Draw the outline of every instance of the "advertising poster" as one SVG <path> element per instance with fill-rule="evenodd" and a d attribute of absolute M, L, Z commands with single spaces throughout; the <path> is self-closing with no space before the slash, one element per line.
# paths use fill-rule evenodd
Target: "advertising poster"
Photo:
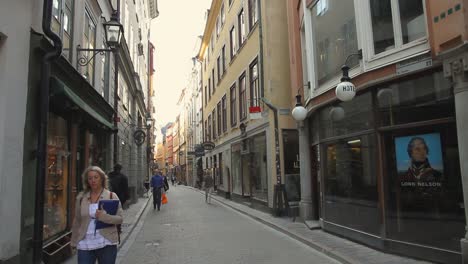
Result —
<path fill-rule="evenodd" d="M 405 187 L 433 188 L 442 187 L 442 180 L 444 172 L 442 151 L 440 137 L 440 133 L 430 133 L 428 134 L 424 134 L 408 136 L 398 137 L 395 138 L 395 146 L 396 162 L 400 186 L 404 188 Z"/>

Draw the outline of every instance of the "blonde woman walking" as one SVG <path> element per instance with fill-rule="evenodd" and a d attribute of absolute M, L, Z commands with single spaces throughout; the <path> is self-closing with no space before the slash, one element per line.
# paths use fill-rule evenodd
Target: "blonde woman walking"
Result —
<path fill-rule="evenodd" d="M 94 264 L 97 259 L 99 264 L 115 264 L 117 253 L 117 246 L 119 239 L 119 234 L 116 225 L 122 224 L 123 220 L 122 213 L 122 206 L 119 201 L 119 206 L 116 215 L 111 215 L 97 207 L 100 200 L 119 200 L 119 197 L 114 193 L 108 190 L 108 178 L 102 169 L 96 166 L 90 166 L 82 173 L 82 178 L 84 191 L 77 195 L 75 206 L 75 214 L 72 227 L 72 231 L 71 244 L 72 248 L 78 250 L 78 264 Z M 109 224 L 113 226 L 100 229 L 96 229 L 96 220 Z"/>

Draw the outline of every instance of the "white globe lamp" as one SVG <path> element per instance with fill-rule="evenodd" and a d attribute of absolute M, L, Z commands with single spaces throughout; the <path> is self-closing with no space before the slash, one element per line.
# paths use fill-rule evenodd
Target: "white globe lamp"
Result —
<path fill-rule="evenodd" d="M 297 102 L 295 107 L 292 111 L 292 115 L 295 120 L 299 122 L 305 120 L 307 116 L 307 109 L 302 106 L 301 99 L 301 95 L 297 95 L 296 98 Z"/>
<path fill-rule="evenodd" d="M 348 81 L 343 81 L 337 85 L 335 92 L 338 99 L 342 101 L 348 101 L 352 100 L 355 97 L 356 91 L 355 85 Z"/>

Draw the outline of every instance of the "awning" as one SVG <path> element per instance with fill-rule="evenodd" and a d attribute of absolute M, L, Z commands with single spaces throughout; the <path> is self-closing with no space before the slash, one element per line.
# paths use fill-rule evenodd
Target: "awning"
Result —
<path fill-rule="evenodd" d="M 76 94 L 65 84 L 61 81 L 55 77 L 51 77 L 50 83 L 51 87 L 51 92 L 55 95 L 64 95 L 80 108 L 87 113 L 97 121 L 111 129 L 114 128 L 113 124 L 104 117 L 97 112 L 88 104 Z"/>

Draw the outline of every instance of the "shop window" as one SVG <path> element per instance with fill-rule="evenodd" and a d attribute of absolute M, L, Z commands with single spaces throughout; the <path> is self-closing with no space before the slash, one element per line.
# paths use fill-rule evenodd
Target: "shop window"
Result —
<path fill-rule="evenodd" d="M 354 1 L 330 0 L 319 0 L 315 5 L 312 11 L 313 40 L 315 52 L 315 65 L 318 87 L 342 73 L 341 72 L 341 67 L 349 54 L 357 53 L 358 49 L 358 45 L 354 7 Z M 359 64 L 359 59 L 356 57 L 348 61 L 348 65 L 351 69 Z"/>
<path fill-rule="evenodd" d="M 68 175 L 69 169 L 68 165 L 69 161 L 69 154 L 67 121 L 60 117 L 50 113 L 49 116 L 49 122 L 47 144 L 47 167 L 45 187 L 44 217 L 43 236 L 45 240 L 52 238 L 65 230 L 67 226 L 68 214 L 68 193 L 69 179 Z"/>
<path fill-rule="evenodd" d="M 249 168 L 250 181 L 250 185 L 252 189 L 252 195 L 256 198 L 267 202 L 268 194 L 268 185 L 267 168 L 266 135 L 262 133 L 261 135 L 255 136 L 250 139 L 250 143 L 249 154 L 250 158 L 248 166 Z"/>
<path fill-rule="evenodd" d="M 222 153 L 219 153 L 219 171 L 218 169 L 219 175 L 219 185 L 223 185 L 224 180 L 223 177 L 224 177 L 223 175 L 224 165 L 223 160 Z"/>
<path fill-rule="evenodd" d="M 387 135 L 385 141 L 387 156 L 388 201 L 387 212 L 387 235 L 392 239 L 460 252 L 460 239 L 464 237 L 465 231 L 465 223 L 463 197 L 460 172 L 456 128 L 453 122 L 448 124 L 410 130 L 401 130 Z"/>
<path fill-rule="evenodd" d="M 241 169 L 241 145 L 239 144 L 234 144 L 236 145 L 232 145 L 231 154 L 231 169 L 232 167 L 231 173 L 232 179 L 233 193 L 240 195 L 242 195 L 242 190 Z"/>
<path fill-rule="evenodd" d="M 358 137 L 347 138 L 325 145 L 325 151 L 326 167 L 325 165 L 324 187 L 325 195 L 324 200 L 325 220 L 373 234 L 378 234 L 380 226 L 378 203 L 377 176 L 376 170 L 377 154 L 375 143 L 375 137 L 372 133 Z"/>
<path fill-rule="evenodd" d="M 380 88 L 377 92 L 376 96 L 380 119 L 381 126 L 389 126 L 433 119 L 451 117 L 455 116 L 454 110 L 453 95 L 449 79 L 444 78 L 442 72 L 438 72 L 433 74 L 418 77 L 396 83 Z"/>
<path fill-rule="evenodd" d="M 373 128 L 372 98 L 371 94 L 370 92 L 356 96 L 353 100 L 346 102 L 341 102 L 333 106 L 327 107 L 320 111 L 318 119 L 319 118 L 320 125 L 318 127 L 320 131 L 320 138 L 322 139 L 349 134 L 350 133 L 368 130 Z"/>

